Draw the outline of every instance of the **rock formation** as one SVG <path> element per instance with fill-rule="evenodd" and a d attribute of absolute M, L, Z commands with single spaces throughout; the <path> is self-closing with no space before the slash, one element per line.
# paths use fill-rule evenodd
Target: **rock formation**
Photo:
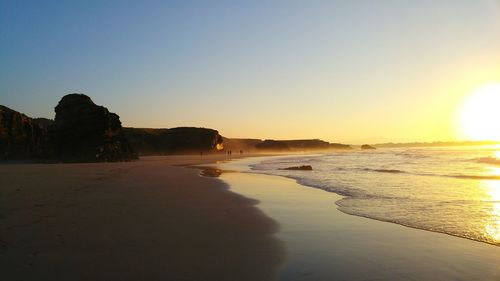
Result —
<path fill-rule="evenodd" d="M 51 125 L 55 122 L 53 120 L 45 118 L 32 118 L 32 121 L 36 124 L 37 124 L 41 127 L 45 129 L 49 129 Z"/>
<path fill-rule="evenodd" d="M 353 148 L 350 145 L 338 143 L 330 143 L 329 145 L 329 149 L 338 150 L 350 150 Z"/>
<path fill-rule="evenodd" d="M 349 145 L 330 143 L 317 139 L 285 140 L 235 139 L 223 138 L 216 130 L 205 128 L 182 127 L 166 129 L 122 128 L 118 115 L 109 112 L 105 107 L 96 105 L 88 96 L 81 94 L 70 94 L 63 97 L 55 108 L 56 116 L 54 121 L 43 118 L 32 118 L 0 105 L 0 159 L 21 159 L 72 162 L 126 161 L 138 158 L 134 151 L 142 155 L 152 155 L 214 152 L 224 149 L 231 151 L 249 152 L 263 150 L 286 151 L 297 151 L 343 149 L 352 149 Z"/>
<path fill-rule="evenodd" d="M 318 139 L 300 139 L 298 140 L 266 140 L 255 144 L 255 149 L 272 150 L 279 150 L 283 151 L 287 150 L 302 151 L 316 150 L 343 149 L 353 149 L 348 145 L 336 143 L 331 143 Z"/>
<path fill-rule="evenodd" d="M 303 165 L 299 166 L 294 166 L 281 169 L 284 170 L 298 170 L 309 171 L 313 170 L 312 167 L 313 166 L 307 165 Z"/>
<path fill-rule="evenodd" d="M 242 151 L 246 153 L 251 152 L 253 152 L 257 150 L 256 145 L 262 142 L 262 140 L 260 139 L 255 139 L 233 138 L 225 138 L 224 136 L 223 141 L 224 148 L 226 151 L 229 150 L 236 152 L 241 150 Z"/>
<path fill-rule="evenodd" d="M 107 108 L 95 104 L 88 96 L 81 94 L 70 94 L 63 97 L 55 108 L 56 115 L 54 123 L 50 129 L 50 137 L 55 159 L 65 162 L 93 162 L 116 161 L 125 161 L 135 159 L 136 156 L 123 134 L 120 120 L 118 115 L 109 112 Z"/>
<path fill-rule="evenodd" d="M 134 149 L 142 155 L 153 155 L 187 153 L 195 153 L 216 151 L 222 148 L 223 139 L 216 130 L 206 128 L 184 127 L 177 127 L 179 128 L 164 129 L 124 128 L 125 135 Z"/>
<path fill-rule="evenodd" d="M 286 145 L 292 149 L 299 150 L 304 150 L 323 149 L 328 149 L 329 147 L 329 143 L 325 141 L 317 139 L 300 139 L 298 140 L 283 140 L 283 141 Z"/>
<path fill-rule="evenodd" d="M 22 113 L 18 112 L 4 106 L 0 105 L 0 159 L 13 160 L 22 160 L 47 157 L 49 151 L 47 127 L 38 123 L 35 119 L 30 118 Z M 51 120 L 45 119 L 48 124 Z"/>
<path fill-rule="evenodd" d="M 256 144 L 256 148 L 258 149 L 267 150 L 276 150 L 283 151 L 290 150 L 290 148 L 284 141 L 270 140 L 264 140 L 263 142 Z"/>

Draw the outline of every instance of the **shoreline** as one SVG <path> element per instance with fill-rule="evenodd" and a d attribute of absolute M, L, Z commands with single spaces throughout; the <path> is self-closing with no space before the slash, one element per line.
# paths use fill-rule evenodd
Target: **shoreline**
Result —
<path fill-rule="evenodd" d="M 341 198 L 334 202 L 337 207 L 337 210 L 347 215 L 365 218 L 381 222 L 389 223 L 398 225 L 418 230 L 447 235 L 454 237 L 468 240 L 498 247 L 500 247 L 500 244 L 481 240 L 473 239 L 473 238 L 456 235 L 452 233 L 417 227 L 412 225 L 394 221 L 379 218 L 372 216 L 354 213 L 348 212 L 342 209 L 338 202 L 346 198 L 356 198 L 352 196 L 347 195 L 333 191 L 329 191 L 317 186 L 308 184 L 301 182 L 299 178 L 291 176 L 269 174 L 265 173 L 252 173 L 251 169 L 247 171 L 225 170 L 220 173 L 220 174 L 228 172 L 242 172 L 251 174 L 255 174 L 280 177 L 285 179 L 289 179 L 295 181 L 299 185 L 304 187 L 311 188 L 322 191 L 328 193 L 332 193 L 337 195 L 341 197 Z M 259 157 L 288 157 L 285 155 L 264 155 L 260 156 L 251 156 L 256 158 Z M 237 161 L 242 159 L 235 159 L 231 161 Z M 295 156 L 293 153 L 288 156 Z"/>
<path fill-rule="evenodd" d="M 151 156 L 134 162 L 81 164 L 28 164 L 21 170 L 18 165 L 0 165 L 0 263 L 7 268 L 1 270 L 6 280 L 32 280 L 61 278 L 75 280 L 155 280 L 168 278 L 176 280 L 331 280 L 333 275 L 335 280 L 404 280 L 413 279 L 440 280 L 499 280 L 500 266 L 496 260 L 500 252 L 497 246 L 463 238 L 345 213 L 337 209 L 335 202 L 343 197 L 337 194 L 299 184 L 295 179 L 273 175 L 239 172 L 250 163 L 270 157 L 280 157 L 285 155 L 247 154 L 243 155 L 230 155 Z M 8 228 L 17 216 L 19 224 Z M 27 182 L 33 186 L 25 191 Z M 204 169 L 213 171 L 202 175 Z"/>
<path fill-rule="evenodd" d="M 381 219 L 375 217 L 371 217 L 367 215 L 356 214 L 354 213 L 350 213 L 340 209 L 338 209 L 339 211 L 348 215 L 356 216 L 381 222 L 394 224 L 399 226 L 406 227 L 417 230 L 424 231 L 432 233 L 447 235 L 453 237 L 475 242 L 480 243 L 482 243 L 500 248 L 500 244 L 490 243 L 492 242 L 478 240 L 453 234 L 454 233 L 443 232 L 429 229 L 421 228 L 407 224 L 395 222 L 393 221 Z"/>
<path fill-rule="evenodd" d="M 6 280 L 118 280 L 272 280 L 284 257 L 283 243 L 274 237 L 279 225 L 256 207 L 257 201 L 230 191 L 229 186 L 218 179 L 201 177 L 198 170 L 175 166 L 213 163 L 241 157 L 224 155 L 204 156 L 168 156 L 146 157 L 134 162 L 109 163 L 0 165 L 0 262 L 2 269 L 2 277 Z"/>
<path fill-rule="evenodd" d="M 299 179 L 292 177 L 277 175 L 268 174 L 262 173 L 262 175 L 273 176 L 281 177 L 285 179 L 290 179 L 294 181 L 299 185 L 304 187 L 311 188 L 326 192 L 335 194 L 341 197 L 341 198 L 334 202 L 337 207 L 337 210 L 347 215 L 355 216 L 386 223 L 389 223 L 418 230 L 447 235 L 454 237 L 485 244 L 495 246 L 500 248 L 500 244 L 496 244 L 491 242 L 486 241 L 478 240 L 472 238 L 461 236 L 446 232 L 423 228 L 416 227 L 409 224 L 388 220 L 383 219 L 372 216 L 348 212 L 342 209 L 338 202 L 346 198 L 352 198 L 352 196 L 342 194 L 332 191 L 328 191 L 319 187 L 312 185 L 301 183 Z M 230 170 L 226 171 L 223 171 L 223 173 L 232 172 L 239 172 L 237 171 Z"/>
<path fill-rule="evenodd" d="M 288 255 L 277 280 L 331 280 L 331 276 L 335 276 L 335 280 L 498 280 L 500 276 L 500 264 L 498 260 L 500 249 L 495 245 L 437 232 L 423 230 L 402 225 L 349 214 L 339 211 L 335 202 L 344 197 L 340 195 L 300 184 L 295 179 L 274 175 L 245 172 L 241 173 L 223 173 L 220 177 L 235 192 L 260 201 L 259 207 L 266 214 L 277 221 L 281 226 L 276 236 L 285 243 Z M 235 160 L 217 167 L 223 170 L 238 170 L 259 159 Z"/>

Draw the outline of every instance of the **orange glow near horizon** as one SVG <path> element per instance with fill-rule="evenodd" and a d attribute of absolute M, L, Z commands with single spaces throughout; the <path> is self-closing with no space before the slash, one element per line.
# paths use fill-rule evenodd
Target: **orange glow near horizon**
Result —
<path fill-rule="evenodd" d="M 458 123 L 459 121 L 460 134 L 467 139 L 472 140 L 487 140 L 500 141 L 500 88 L 500 84 L 492 84 L 480 88 L 472 92 L 465 100 L 460 110 Z"/>

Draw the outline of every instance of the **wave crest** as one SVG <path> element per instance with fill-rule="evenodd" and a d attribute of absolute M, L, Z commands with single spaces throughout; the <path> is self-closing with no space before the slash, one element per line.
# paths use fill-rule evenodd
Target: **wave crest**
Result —
<path fill-rule="evenodd" d="M 362 170 L 367 171 L 375 172 L 386 173 L 390 173 L 395 174 L 402 173 L 406 173 L 406 172 L 401 170 L 395 169 L 375 169 L 365 168 Z"/>

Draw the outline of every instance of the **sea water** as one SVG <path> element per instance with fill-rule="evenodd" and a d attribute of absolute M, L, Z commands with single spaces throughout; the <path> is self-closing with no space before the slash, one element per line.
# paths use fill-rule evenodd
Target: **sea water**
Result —
<path fill-rule="evenodd" d="M 251 172 L 283 176 L 295 179 L 304 186 L 317 188 L 342 195 L 343 199 L 336 202 L 339 210 L 345 213 L 403 225 L 415 228 L 444 233 L 500 246 L 500 146 L 463 147 L 403 148 L 392 149 L 388 148 L 366 151 L 357 150 L 308 155 L 303 155 L 269 158 L 251 166 Z M 313 171 L 284 170 L 284 168 L 302 165 L 312 165 Z"/>

